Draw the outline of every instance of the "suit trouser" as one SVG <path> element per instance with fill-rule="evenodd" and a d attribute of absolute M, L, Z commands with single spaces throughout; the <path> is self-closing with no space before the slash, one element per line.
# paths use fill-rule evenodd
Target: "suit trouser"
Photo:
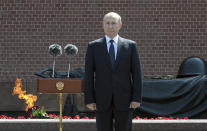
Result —
<path fill-rule="evenodd" d="M 133 113 L 133 109 L 128 108 L 130 109 L 127 111 L 120 111 L 115 109 L 113 105 L 111 105 L 111 107 L 106 111 L 96 111 L 96 124 L 98 131 L 113 131 L 113 129 L 115 126 L 115 131 L 131 131 L 132 129 L 132 121 Z M 113 119 L 114 120 L 114 127 L 113 125 Z"/>

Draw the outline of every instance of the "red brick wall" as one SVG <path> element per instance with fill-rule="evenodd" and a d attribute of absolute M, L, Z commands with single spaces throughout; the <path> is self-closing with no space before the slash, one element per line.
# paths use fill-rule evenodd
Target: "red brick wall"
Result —
<path fill-rule="evenodd" d="M 207 4 L 207 0 L 0 0 L 0 81 L 14 81 L 17 76 L 27 80 L 35 80 L 34 73 L 52 65 L 52 58 L 48 53 L 48 45 L 55 43 L 60 43 L 63 47 L 68 43 L 74 44 L 79 48 L 79 52 L 77 56 L 73 58 L 72 64 L 72 68 L 83 67 L 84 63 L 84 58 L 88 42 L 98 38 L 103 37 L 102 23 L 102 18 L 105 13 L 112 11 L 118 12 L 122 16 L 123 22 L 123 27 L 120 32 L 121 36 L 134 40 L 138 43 L 143 70 L 143 75 L 175 75 L 182 60 L 187 57 L 194 55 L 199 56 L 207 60 Z M 57 58 L 56 69 L 59 71 L 67 71 L 67 57 L 63 55 Z"/>

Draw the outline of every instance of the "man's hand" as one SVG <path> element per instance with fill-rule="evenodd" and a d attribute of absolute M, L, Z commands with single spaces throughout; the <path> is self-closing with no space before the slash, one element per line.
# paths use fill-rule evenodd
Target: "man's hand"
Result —
<path fill-rule="evenodd" d="M 86 107 L 93 111 L 96 110 L 96 103 L 90 103 L 92 104 L 87 104 Z"/>
<path fill-rule="evenodd" d="M 133 101 L 130 103 L 130 107 L 128 108 L 133 108 L 134 109 L 140 107 L 140 103 L 138 102 Z"/>

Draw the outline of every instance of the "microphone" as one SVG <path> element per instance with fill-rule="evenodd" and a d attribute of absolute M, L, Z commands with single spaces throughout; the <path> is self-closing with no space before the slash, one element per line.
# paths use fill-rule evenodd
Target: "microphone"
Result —
<path fill-rule="evenodd" d="M 62 55 L 62 47 L 58 44 L 53 44 L 49 46 L 49 53 L 52 57 L 53 55 L 53 72 L 52 76 L 54 79 L 55 75 L 54 77 L 55 64 L 55 60 L 56 56 L 58 56 Z"/>
<path fill-rule="evenodd" d="M 64 48 L 64 50 L 65 54 L 69 56 L 73 56 L 77 54 L 78 50 L 78 49 L 75 45 L 71 44 L 67 44 Z"/>
<path fill-rule="evenodd" d="M 64 52 L 69 58 L 69 64 L 68 69 L 68 73 L 67 77 L 69 78 L 70 66 L 71 57 L 76 55 L 78 53 L 78 49 L 75 45 L 71 44 L 67 44 L 64 48 Z"/>
<path fill-rule="evenodd" d="M 62 54 L 62 49 L 60 45 L 58 44 L 53 44 L 49 46 L 49 54 L 54 57 L 59 56 Z"/>

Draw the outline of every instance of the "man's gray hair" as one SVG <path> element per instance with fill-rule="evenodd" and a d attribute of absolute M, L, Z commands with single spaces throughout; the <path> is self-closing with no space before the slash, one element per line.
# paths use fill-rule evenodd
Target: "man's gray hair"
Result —
<path fill-rule="evenodd" d="M 121 21 L 121 17 L 118 13 L 112 12 L 108 12 L 110 13 L 105 14 L 103 20 L 103 21 L 108 17 L 112 17 L 117 19 L 119 23 L 123 22 Z"/>

